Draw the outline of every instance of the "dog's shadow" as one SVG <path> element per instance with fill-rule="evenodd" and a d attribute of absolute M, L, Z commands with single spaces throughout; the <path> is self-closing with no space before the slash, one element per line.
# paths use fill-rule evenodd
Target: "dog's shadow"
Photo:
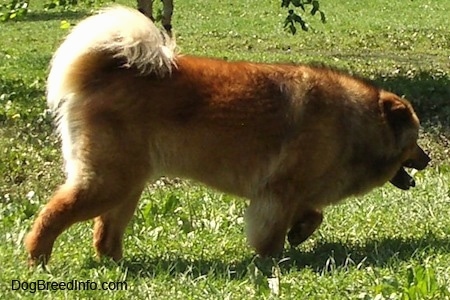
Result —
<path fill-rule="evenodd" d="M 414 238 L 388 238 L 380 240 L 371 240 L 361 245 L 338 242 L 329 242 L 317 244 L 311 252 L 305 252 L 294 250 L 289 251 L 288 258 L 282 269 L 300 268 L 309 268 L 317 272 L 321 273 L 340 268 L 355 267 L 359 265 L 365 266 L 384 267 L 398 261 L 407 261 L 413 258 L 420 260 L 428 254 L 445 253 L 450 253 L 450 238 L 447 237 L 443 238 L 437 237 L 431 233 L 425 236 Z"/>
<path fill-rule="evenodd" d="M 250 256 L 233 263 L 217 259 L 193 259 L 179 258 L 169 259 L 164 257 L 138 256 L 123 260 L 120 265 L 127 274 L 132 277 L 154 277 L 161 273 L 168 274 L 172 276 L 182 275 L 188 275 L 194 278 L 205 275 L 215 277 L 234 279 L 240 279 L 245 277 L 250 267 L 256 263 L 264 275 L 270 275 L 271 267 L 275 261 L 283 273 L 293 269 L 297 270 L 307 268 L 321 274 L 340 269 L 373 266 L 379 267 L 386 266 L 395 261 L 406 261 L 416 256 L 420 260 L 424 253 L 450 253 L 450 238 L 440 238 L 430 234 L 422 237 L 405 239 L 401 238 L 390 238 L 370 241 L 362 245 L 357 245 L 338 242 L 326 242 L 317 244 L 311 251 L 307 252 L 295 249 L 288 249 L 280 260 L 275 260 L 258 262 L 258 258 Z M 90 260 L 87 265 L 94 268 L 104 263 Z"/>

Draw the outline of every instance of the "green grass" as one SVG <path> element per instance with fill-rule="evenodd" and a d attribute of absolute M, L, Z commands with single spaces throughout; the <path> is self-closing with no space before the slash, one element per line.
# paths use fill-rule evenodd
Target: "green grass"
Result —
<path fill-rule="evenodd" d="M 245 1 L 194 0 L 177 2 L 173 22 L 181 52 L 229 59 L 274 62 L 323 62 L 372 79 L 381 86 L 407 97 L 415 106 L 423 125 L 420 143 L 433 157 L 432 167 L 415 175 L 418 187 L 406 193 L 388 185 L 363 196 L 326 209 L 324 225 L 299 249 L 287 249 L 283 259 L 272 261 L 255 260 L 253 250 L 246 245 L 243 229 L 244 201 L 212 190 L 192 182 L 150 185 L 143 195 L 136 215 L 128 229 L 125 240 L 125 258 L 118 264 L 108 260 L 96 261 L 91 243 L 92 222 L 74 225 L 58 239 L 48 270 L 27 268 L 22 240 L 36 214 L 63 179 L 59 142 L 55 136 L 51 118 L 45 107 L 45 81 L 49 60 L 67 31 L 60 28 L 62 19 L 74 24 L 93 9 L 85 5 L 69 10 L 43 11 L 43 1 L 31 1 L 31 11 L 25 20 L 0 24 L 0 236 L 0 295 L 2 299 L 35 297 L 51 299 L 63 298 L 190 299 L 247 299 L 258 298 L 311 299 L 450 299 L 450 112 L 449 1 L 321 1 L 329 23 L 323 25 L 318 18 L 307 17 L 311 31 L 291 36 L 281 28 L 285 15 L 277 0 Z M 16 291 L 11 289 L 12 279 L 30 283 L 39 280 L 62 282 L 90 280 L 94 282 L 127 282 L 127 291 Z M 134 1 L 115 1 L 134 7 Z"/>

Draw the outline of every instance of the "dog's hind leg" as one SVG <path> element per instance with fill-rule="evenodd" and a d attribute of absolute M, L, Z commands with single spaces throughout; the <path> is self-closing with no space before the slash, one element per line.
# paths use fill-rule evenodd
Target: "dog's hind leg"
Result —
<path fill-rule="evenodd" d="M 95 218 L 94 235 L 94 246 L 99 257 L 105 256 L 110 257 L 117 261 L 122 258 L 122 245 L 123 235 L 127 225 L 134 214 L 136 207 L 142 191 L 142 188 L 129 196 L 123 203 L 107 212 Z"/>
<path fill-rule="evenodd" d="M 119 259 L 121 255 L 121 238 L 124 227 L 130 218 L 136 204 L 139 193 L 132 191 L 126 186 L 131 182 L 127 181 L 125 183 L 114 180 L 105 180 L 109 175 L 98 180 L 93 181 L 88 184 L 78 185 L 72 185 L 66 184 L 59 188 L 49 202 L 43 209 L 35 221 L 30 232 L 26 237 L 25 244 L 28 251 L 31 264 L 45 263 L 49 260 L 55 240 L 62 232 L 74 223 L 90 219 L 100 216 L 111 219 L 101 228 L 97 224 L 96 235 L 97 239 L 96 243 L 97 249 L 101 249 L 101 252 L 111 256 L 115 259 Z M 111 220 L 114 221 L 120 220 L 118 225 L 111 226 Z M 119 218 L 119 212 L 123 212 L 123 219 Z M 107 231 L 112 229 L 112 233 Z"/>
<path fill-rule="evenodd" d="M 54 195 L 38 216 L 25 240 L 25 245 L 30 257 L 30 263 L 47 262 L 50 257 L 54 242 L 63 231 L 74 223 L 101 216 L 99 220 L 103 220 L 103 229 L 97 221 L 96 240 L 97 250 L 103 254 L 109 255 L 116 259 L 120 257 L 120 242 L 123 230 L 131 215 L 141 192 L 150 172 L 147 149 L 144 141 L 134 135 L 127 129 L 116 127 L 105 118 L 101 116 L 95 120 L 100 126 L 91 125 L 88 131 L 77 134 L 77 143 L 71 148 L 75 151 L 71 163 L 77 171 L 69 175 L 69 179 Z M 120 222 L 116 225 L 110 225 L 114 222 Z M 137 129 L 133 129 L 135 134 Z M 112 229 L 112 233 L 107 231 Z"/>
<path fill-rule="evenodd" d="M 25 245 L 28 252 L 31 264 L 42 263 L 47 263 L 51 254 L 54 242 L 59 235 L 66 229 L 73 224 L 77 222 L 90 219 L 105 212 L 116 204 L 108 199 L 113 199 L 118 196 L 110 194 L 106 194 L 101 191 L 103 187 L 96 182 L 86 185 L 74 185 L 66 184 L 60 187 L 39 214 L 25 240 Z"/>

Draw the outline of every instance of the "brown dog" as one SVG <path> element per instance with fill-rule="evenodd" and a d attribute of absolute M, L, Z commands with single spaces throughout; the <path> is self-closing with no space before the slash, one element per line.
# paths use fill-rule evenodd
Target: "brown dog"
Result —
<path fill-rule="evenodd" d="M 86 19 L 77 26 L 55 54 L 48 82 L 48 103 L 58 116 L 67 173 L 67 182 L 58 189 L 39 215 L 26 239 L 26 244 L 32 263 L 48 261 L 55 238 L 75 222 L 95 218 L 94 244 L 98 254 L 118 259 L 122 258 L 122 237 L 146 182 L 161 175 L 179 176 L 195 179 L 223 191 L 251 199 L 246 215 L 248 241 L 261 256 L 275 255 L 282 251 L 287 234 L 291 245 L 297 245 L 309 237 L 322 221 L 322 208 L 351 195 L 362 194 L 389 181 L 403 190 L 415 185 L 402 166 L 424 169 L 430 159 L 417 145 L 419 122 L 410 104 L 396 95 L 379 89 L 361 80 L 333 70 L 302 65 L 275 65 L 225 61 L 174 54 L 174 43 L 140 13 L 124 8 L 116 7 Z"/>

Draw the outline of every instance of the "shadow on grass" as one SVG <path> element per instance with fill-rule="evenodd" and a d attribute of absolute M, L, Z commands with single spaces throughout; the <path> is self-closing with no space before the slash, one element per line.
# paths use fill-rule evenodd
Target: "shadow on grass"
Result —
<path fill-rule="evenodd" d="M 309 252 L 293 249 L 288 249 L 278 264 L 282 272 L 307 268 L 321 274 L 344 269 L 372 266 L 377 267 L 384 267 L 399 261 L 407 261 L 413 258 L 420 260 L 429 254 L 450 253 L 450 238 L 438 238 L 431 234 L 423 237 L 406 239 L 392 238 L 376 241 L 370 241 L 363 245 L 356 245 L 341 243 L 326 242 L 318 245 Z M 139 256 L 124 260 L 119 264 L 130 277 L 137 277 L 174 276 L 181 275 L 195 278 L 206 275 L 210 277 L 220 278 L 230 280 L 244 278 L 253 261 L 265 275 L 270 275 L 273 264 L 273 260 L 248 257 L 234 263 L 216 259 L 189 259 L 175 257 L 171 259 L 166 257 Z M 87 268 L 95 268 L 106 263 L 92 260 L 87 262 Z"/>
<path fill-rule="evenodd" d="M 430 254 L 445 253 L 450 253 L 450 238 L 438 238 L 431 233 L 425 236 L 416 238 L 388 238 L 380 240 L 372 240 L 363 245 L 355 245 L 343 243 L 337 243 L 329 242 L 316 245 L 312 251 L 306 253 L 295 250 L 289 250 L 288 260 L 282 268 L 289 269 L 294 267 L 299 268 L 310 268 L 318 272 L 325 272 L 330 271 L 334 268 L 343 268 L 361 265 L 365 266 L 384 267 L 399 261 L 407 261 L 413 258 L 417 260 L 421 260 L 421 256 L 426 256 Z"/>
<path fill-rule="evenodd" d="M 37 22 L 41 21 L 64 20 L 78 20 L 88 16 L 89 12 L 85 10 L 78 10 L 74 11 L 55 11 L 33 12 L 29 12 L 24 19 L 23 19 L 18 22 Z"/>

